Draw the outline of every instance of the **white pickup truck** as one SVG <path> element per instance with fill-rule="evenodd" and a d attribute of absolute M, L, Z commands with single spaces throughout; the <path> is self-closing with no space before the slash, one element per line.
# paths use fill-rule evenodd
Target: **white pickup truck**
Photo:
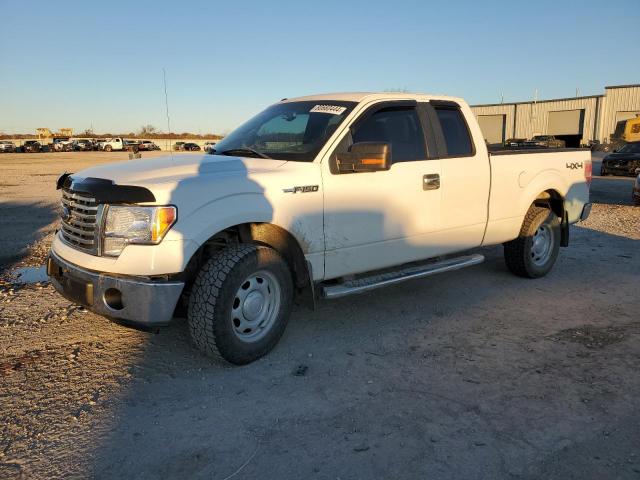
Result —
<path fill-rule="evenodd" d="M 561 247 L 569 244 L 569 225 L 588 217 L 591 162 L 589 150 L 506 151 L 489 154 L 475 118 L 463 99 L 439 96 L 386 93 L 343 93 L 285 99 L 267 108 L 219 142 L 208 155 L 178 155 L 94 167 L 57 180 L 62 193 L 62 223 L 53 243 L 47 269 L 54 287 L 66 297 L 102 315 L 152 329 L 169 323 L 179 302 L 186 307 L 192 342 L 206 354 L 238 365 L 250 362 L 272 350 L 284 331 L 295 296 L 330 299 L 480 263 L 483 255 L 468 252 L 481 246 L 503 244 L 506 265 L 514 274 L 535 279 L 550 272 Z"/>
<path fill-rule="evenodd" d="M 119 137 L 114 138 L 108 138 L 104 140 L 98 141 L 98 146 L 99 150 L 108 151 L 106 152 L 124 150 L 126 145 L 125 140 Z"/>

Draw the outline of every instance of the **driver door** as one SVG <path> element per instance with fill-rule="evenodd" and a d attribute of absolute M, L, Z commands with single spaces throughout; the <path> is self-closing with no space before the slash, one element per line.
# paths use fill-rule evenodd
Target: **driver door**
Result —
<path fill-rule="evenodd" d="M 435 236 L 441 226 L 440 209 L 442 191 L 439 187 L 441 163 L 434 150 L 429 156 L 431 139 L 426 115 L 415 101 L 377 103 L 365 111 L 351 127 L 323 167 L 325 254 L 325 278 L 329 279 L 387 267 L 439 255 L 444 249 Z M 336 167 L 336 154 L 348 151 L 351 145 L 359 142 L 384 142 L 391 146 L 391 169 L 384 171 L 340 173 Z"/>

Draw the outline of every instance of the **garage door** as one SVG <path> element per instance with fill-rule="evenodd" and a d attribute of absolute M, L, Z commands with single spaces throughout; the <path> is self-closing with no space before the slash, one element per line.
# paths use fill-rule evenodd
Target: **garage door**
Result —
<path fill-rule="evenodd" d="M 548 124 L 547 133 L 550 135 L 582 135 L 583 131 L 584 117 L 584 112 L 583 108 L 578 110 L 570 110 L 549 112 L 548 117 Z"/>
<path fill-rule="evenodd" d="M 479 115 L 478 120 L 481 130 L 485 139 L 491 144 L 502 144 L 505 140 L 504 136 L 505 132 L 505 115 Z"/>

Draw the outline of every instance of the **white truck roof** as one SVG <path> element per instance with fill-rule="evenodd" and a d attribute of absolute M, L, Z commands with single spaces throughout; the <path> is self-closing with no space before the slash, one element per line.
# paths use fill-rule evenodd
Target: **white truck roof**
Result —
<path fill-rule="evenodd" d="M 297 101 L 352 101 L 356 102 L 393 99 L 396 100 L 415 100 L 419 101 L 438 100 L 444 100 L 453 101 L 459 103 L 464 103 L 463 98 L 433 94 L 412 93 L 392 92 L 337 92 L 333 93 L 318 94 L 292 98 L 283 99 L 282 103 Z"/>

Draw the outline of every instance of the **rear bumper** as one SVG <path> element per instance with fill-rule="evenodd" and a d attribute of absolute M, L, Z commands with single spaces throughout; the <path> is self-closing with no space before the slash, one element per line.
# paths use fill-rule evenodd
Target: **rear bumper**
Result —
<path fill-rule="evenodd" d="M 47 272 L 55 289 L 67 299 L 79 304 L 100 315 L 125 320 L 139 325 L 152 327 L 167 325 L 170 321 L 184 286 L 184 282 L 170 281 L 156 281 L 131 277 L 109 275 L 84 269 L 64 260 L 52 251 L 47 262 Z"/>

